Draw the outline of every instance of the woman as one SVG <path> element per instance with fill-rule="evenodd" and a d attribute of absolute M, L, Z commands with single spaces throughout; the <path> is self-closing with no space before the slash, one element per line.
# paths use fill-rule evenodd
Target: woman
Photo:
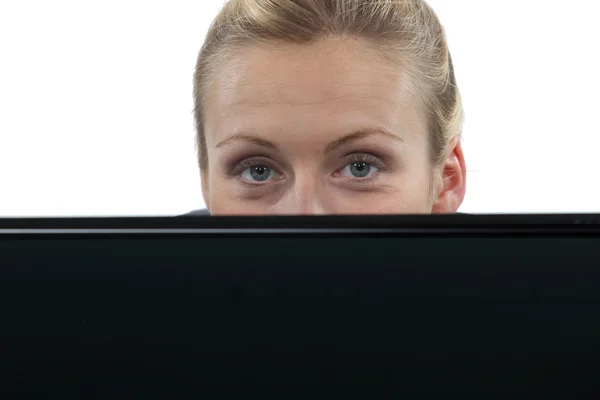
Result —
<path fill-rule="evenodd" d="M 466 172 L 461 140 L 463 110 L 444 31 L 432 9 L 423 0 L 229 0 L 213 22 L 198 58 L 194 81 L 195 112 L 198 152 L 204 200 L 211 215 L 312 214 L 387 214 L 456 213 L 465 195 Z"/>

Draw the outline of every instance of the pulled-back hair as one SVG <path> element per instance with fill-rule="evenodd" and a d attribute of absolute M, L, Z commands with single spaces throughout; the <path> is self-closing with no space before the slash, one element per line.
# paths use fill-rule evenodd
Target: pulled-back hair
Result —
<path fill-rule="evenodd" d="M 431 7 L 423 0 L 229 0 L 212 23 L 198 58 L 194 78 L 194 112 L 197 134 L 198 159 L 201 169 L 206 169 L 208 164 L 204 124 L 204 109 L 205 96 L 220 62 L 234 50 L 256 43 L 265 43 L 275 40 L 307 44 L 328 37 L 340 37 L 359 38 L 367 40 L 386 57 L 398 62 L 411 78 L 425 110 L 430 138 L 430 159 L 434 166 L 440 165 L 447 156 L 449 139 L 461 135 L 463 116 L 462 104 L 443 27 Z"/>

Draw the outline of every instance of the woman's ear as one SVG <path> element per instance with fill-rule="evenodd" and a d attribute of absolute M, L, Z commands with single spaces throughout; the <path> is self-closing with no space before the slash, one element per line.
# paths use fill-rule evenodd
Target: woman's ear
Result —
<path fill-rule="evenodd" d="M 205 203 L 207 209 L 210 211 L 209 199 L 208 178 L 208 174 L 206 169 L 205 169 L 201 171 L 201 183 L 203 199 Z"/>
<path fill-rule="evenodd" d="M 466 189 L 466 165 L 460 139 L 459 137 L 455 137 L 449 142 L 450 152 L 441 169 L 442 174 L 436 197 L 432 208 L 432 214 L 450 214 L 456 212 L 464 200 Z"/>

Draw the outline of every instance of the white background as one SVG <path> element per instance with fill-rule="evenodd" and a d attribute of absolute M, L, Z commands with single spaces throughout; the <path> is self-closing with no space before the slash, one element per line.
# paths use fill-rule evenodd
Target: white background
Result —
<path fill-rule="evenodd" d="M 192 76 L 196 57 L 207 29 L 223 0 L 106 0 L 102 1 L 62 0 L 0 0 L 0 216 L 137 215 L 173 215 L 204 207 L 195 155 L 192 110 Z M 446 28 L 466 111 L 464 142 L 468 171 L 468 192 L 461 211 L 474 213 L 539 212 L 600 212 L 600 64 L 600 2 L 593 0 L 554 1 L 550 0 L 430 0 Z"/>

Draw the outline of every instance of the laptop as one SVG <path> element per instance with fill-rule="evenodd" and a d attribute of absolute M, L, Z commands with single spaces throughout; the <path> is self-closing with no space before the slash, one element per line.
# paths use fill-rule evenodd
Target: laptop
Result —
<path fill-rule="evenodd" d="M 18 390 L 50 393 L 60 389 L 113 395 L 144 392 L 151 394 L 160 388 L 171 394 L 188 395 L 209 384 L 393 384 L 401 392 L 556 393 L 589 393 L 596 385 L 600 354 L 600 215 L 425 215 L 401 216 L 94 218 L 0 219 L 0 286 L 2 325 L 0 332 L 0 391 Z"/>

